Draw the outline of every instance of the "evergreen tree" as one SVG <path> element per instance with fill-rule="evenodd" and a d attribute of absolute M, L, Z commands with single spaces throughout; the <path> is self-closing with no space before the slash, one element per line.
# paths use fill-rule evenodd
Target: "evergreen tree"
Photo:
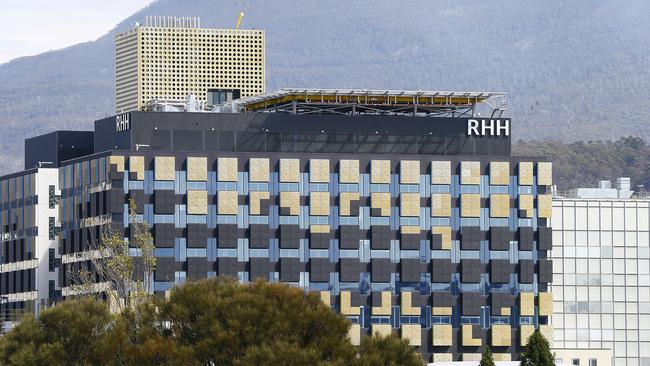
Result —
<path fill-rule="evenodd" d="M 553 355 L 551 352 L 549 343 L 541 333 L 537 329 L 529 338 L 523 353 L 520 356 L 520 360 L 521 366 L 554 366 L 555 364 Z"/>
<path fill-rule="evenodd" d="M 392 334 L 386 337 L 373 336 L 363 338 L 360 348 L 360 355 L 353 364 L 355 366 L 422 366 L 425 364 L 422 358 L 408 342 L 400 338 L 396 334 Z"/>
<path fill-rule="evenodd" d="M 495 364 L 491 350 L 489 346 L 488 345 L 483 352 L 481 360 L 479 366 L 495 366 Z"/>

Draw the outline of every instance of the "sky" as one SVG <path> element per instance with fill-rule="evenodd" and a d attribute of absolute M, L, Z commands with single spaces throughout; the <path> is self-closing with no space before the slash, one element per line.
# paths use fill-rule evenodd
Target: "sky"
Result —
<path fill-rule="evenodd" d="M 94 40 L 106 33 L 122 20 L 149 4 L 152 0 L 0 0 L 0 65 L 17 57 L 34 55 L 51 50 L 59 49 L 79 43 Z"/>

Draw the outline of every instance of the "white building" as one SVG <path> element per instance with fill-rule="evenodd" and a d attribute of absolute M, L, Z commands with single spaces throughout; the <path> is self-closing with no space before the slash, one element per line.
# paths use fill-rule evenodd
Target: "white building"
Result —
<path fill-rule="evenodd" d="M 565 363 L 594 366 L 607 364 L 606 353 L 597 350 L 610 350 L 614 366 L 650 366 L 650 200 L 610 198 L 582 198 L 578 196 L 574 198 L 554 198 L 551 225 L 553 229 L 553 245 L 552 256 L 554 267 L 552 290 L 554 297 L 554 315 L 552 321 L 554 328 L 554 346 L 557 355 Z"/>

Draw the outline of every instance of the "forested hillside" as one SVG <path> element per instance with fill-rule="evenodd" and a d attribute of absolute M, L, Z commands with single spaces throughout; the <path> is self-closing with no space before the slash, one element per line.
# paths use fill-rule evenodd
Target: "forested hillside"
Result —
<path fill-rule="evenodd" d="M 565 143 L 557 141 L 520 141 L 513 145 L 514 154 L 521 156 L 543 156 L 549 158 L 553 163 L 554 180 L 560 191 L 565 191 L 571 188 L 584 187 L 595 187 L 598 181 L 608 179 L 613 182 L 620 177 L 630 177 L 633 190 L 635 185 L 640 184 L 645 185 L 646 189 L 650 188 L 650 147 L 642 139 L 633 137 L 624 137 L 614 141 L 596 141 Z"/>
<path fill-rule="evenodd" d="M 144 20 L 146 15 L 175 16 L 200 16 L 203 27 L 229 28 L 233 26 L 240 11 L 246 12 L 242 27 L 266 29 L 268 89 L 287 87 L 382 88 L 421 90 L 486 90 L 508 92 L 509 115 L 513 118 L 513 135 L 519 139 L 559 139 L 565 141 L 609 139 L 632 135 L 650 138 L 647 122 L 650 118 L 650 21 L 650 0 L 546 0 L 455 1 L 385 0 L 363 1 L 329 0 L 319 1 L 259 0 L 159 0 L 125 20 L 98 40 L 0 65 L 0 150 L 0 173 L 18 170 L 22 163 L 22 142 L 24 138 L 58 129 L 91 129 L 93 120 L 113 113 L 114 55 L 113 35 Z"/>

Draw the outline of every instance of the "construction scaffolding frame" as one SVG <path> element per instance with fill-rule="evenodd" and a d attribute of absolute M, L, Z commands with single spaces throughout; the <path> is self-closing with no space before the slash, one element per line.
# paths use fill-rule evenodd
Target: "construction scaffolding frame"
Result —
<path fill-rule="evenodd" d="M 234 101 L 241 112 L 248 113 L 278 113 L 302 115 L 307 114 L 371 115 L 403 115 L 435 117 L 476 117 L 478 104 L 483 104 L 489 109 L 492 117 L 501 117 L 506 108 L 506 93 L 493 92 L 416 91 L 351 89 L 303 89 L 287 88 L 255 96 L 247 97 Z"/>

